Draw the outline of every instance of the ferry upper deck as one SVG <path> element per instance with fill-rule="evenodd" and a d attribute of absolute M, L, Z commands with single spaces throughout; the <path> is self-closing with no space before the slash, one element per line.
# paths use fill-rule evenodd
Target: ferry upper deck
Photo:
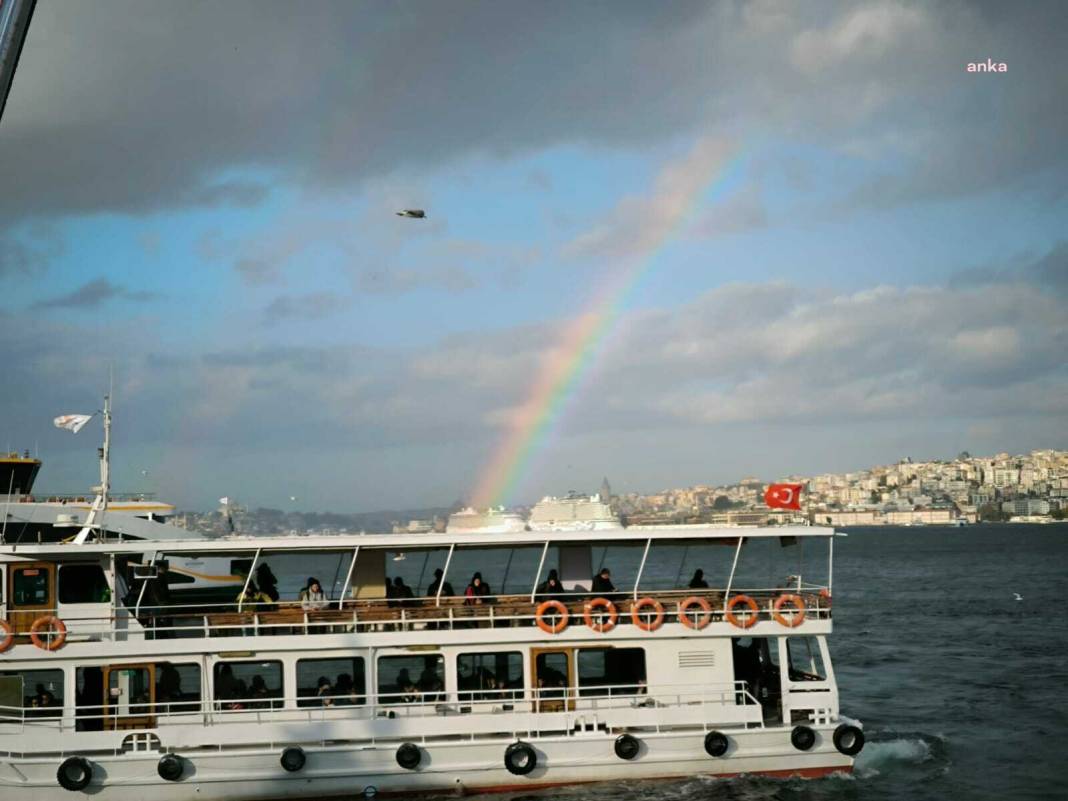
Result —
<path fill-rule="evenodd" d="M 440 534 L 374 534 L 324 537 L 229 537 L 215 540 L 104 542 L 0 546 L 2 602 L 0 612 L 17 651 L 31 643 L 31 627 L 38 625 L 48 646 L 51 628 L 40 620 L 51 616 L 61 622 L 65 646 L 85 642 L 135 643 L 140 640 L 303 633 L 408 631 L 416 641 L 426 632 L 477 625 L 503 629 L 537 625 L 556 639 L 587 636 L 591 630 L 607 639 L 634 625 L 654 636 L 669 636 L 680 627 L 706 633 L 801 627 L 822 633 L 830 632 L 834 530 L 820 527 L 739 528 L 683 526 L 679 527 L 634 527 L 615 531 Z M 310 604 L 300 596 L 309 576 L 322 576 L 322 599 Z M 480 574 L 482 590 L 468 591 L 475 574 Z M 530 635 L 529 629 L 513 633 L 518 640 Z"/>

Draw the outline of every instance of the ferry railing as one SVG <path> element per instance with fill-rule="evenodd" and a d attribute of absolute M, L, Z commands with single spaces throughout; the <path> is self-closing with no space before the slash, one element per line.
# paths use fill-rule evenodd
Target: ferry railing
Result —
<path fill-rule="evenodd" d="M 560 721 L 554 715 L 578 717 L 622 711 L 693 709 L 701 720 L 712 724 L 718 720 L 712 709 L 759 707 L 759 701 L 749 692 L 745 680 L 702 684 L 633 684 L 468 690 L 419 690 L 391 693 L 356 692 L 326 695 L 251 695 L 203 700 L 197 698 L 156 700 L 138 699 L 122 704 L 78 704 L 72 709 L 59 706 L 49 708 L 0 706 L 0 732 L 7 724 L 32 729 L 132 732 L 185 724 L 205 726 L 245 723 L 307 723 L 347 720 L 381 721 L 462 716 L 491 716 L 498 720 L 501 714 L 518 714 L 528 723 L 515 731 L 543 730 L 530 724 L 543 719 L 545 729 L 559 729 Z M 658 728 L 671 724 L 672 718 L 651 712 L 643 717 L 643 724 Z M 749 722 L 763 727 L 762 717 Z"/>
<path fill-rule="evenodd" d="M 240 602 L 235 601 L 119 607 L 119 615 L 71 618 L 68 639 L 115 640 L 140 638 L 161 639 L 192 637 L 230 637 L 287 634 L 317 634 L 398 630 L 525 626 L 535 625 L 535 610 L 546 597 L 538 596 L 532 604 L 528 595 L 502 595 L 483 597 L 480 603 L 470 603 L 462 596 L 395 599 L 345 599 L 337 609 L 335 600 L 318 609 L 303 608 L 300 602 Z M 800 587 L 733 588 L 731 596 L 748 595 L 758 604 L 758 620 L 773 620 L 776 600 L 783 594 L 800 594 L 805 601 L 805 619 L 829 619 L 831 615 L 830 597 L 824 585 L 802 583 Z M 718 589 L 698 590 L 684 589 L 653 591 L 640 595 L 658 600 L 665 607 L 665 622 L 673 623 L 679 620 L 678 604 L 692 595 L 709 601 L 712 622 L 724 620 L 725 591 Z M 583 604 L 594 597 L 606 597 L 617 605 L 617 625 L 631 625 L 630 607 L 635 601 L 632 593 L 622 592 L 595 595 L 583 592 L 554 595 L 568 607 L 571 625 L 582 624 Z M 59 632 L 44 626 L 38 638 L 50 645 Z M 39 618 L 57 614 L 61 609 L 34 610 Z M 734 613 L 741 619 L 753 614 L 743 605 Z M 14 632 L 17 637 L 26 637 L 30 632 L 26 629 Z"/>

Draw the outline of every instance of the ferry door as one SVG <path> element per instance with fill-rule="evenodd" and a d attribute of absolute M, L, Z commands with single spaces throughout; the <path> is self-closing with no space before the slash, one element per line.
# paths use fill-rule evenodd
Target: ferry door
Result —
<path fill-rule="evenodd" d="M 55 565 L 51 563 L 17 563 L 8 565 L 8 622 L 15 631 L 26 634 L 37 618 L 55 613 Z"/>
<path fill-rule="evenodd" d="M 104 695 L 104 730 L 155 728 L 155 664 L 136 664 L 138 665 L 106 666 L 103 671 Z"/>
<path fill-rule="evenodd" d="M 552 648 L 550 649 L 532 649 L 531 654 L 531 682 L 534 689 L 534 712 L 557 712 L 574 709 L 573 648 Z"/>

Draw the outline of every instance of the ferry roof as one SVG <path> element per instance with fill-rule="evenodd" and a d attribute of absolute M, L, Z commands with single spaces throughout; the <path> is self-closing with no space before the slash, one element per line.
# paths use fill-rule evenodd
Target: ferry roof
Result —
<path fill-rule="evenodd" d="M 360 547 L 411 550 L 446 548 L 452 545 L 464 547 L 510 547 L 543 545 L 547 542 L 559 544 L 608 543 L 618 544 L 641 543 L 648 539 L 664 541 L 794 537 L 809 538 L 829 538 L 835 535 L 835 529 L 821 526 L 805 526 L 743 527 L 687 525 L 678 527 L 658 526 L 635 526 L 612 530 L 586 531 L 540 531 L 457 533 L 403 533 L 302 536 L 287 535 L 269 536 L 233 536 L 209 540 L 128 541 L 84 544 L 37 544 L 0 546 L 0 551 L 27 555 L 63 552 L 68 555 L 74 550 L 85 552 L 108 552 L 183 551 L 196 553 L 246 551 L 262 548 L 274 550 L 346 550 Z"/>

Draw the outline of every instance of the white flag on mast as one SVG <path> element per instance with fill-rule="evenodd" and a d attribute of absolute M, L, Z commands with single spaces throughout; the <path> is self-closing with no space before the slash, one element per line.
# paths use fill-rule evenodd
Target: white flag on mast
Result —
<path fill-rule="evenodd" d="M 54 420 L 54 425 L 58 428 L 66 429 L 75 433 L 79 432 L 92 417 L 94 415 L 74 414 L 58 416 Z"/>

